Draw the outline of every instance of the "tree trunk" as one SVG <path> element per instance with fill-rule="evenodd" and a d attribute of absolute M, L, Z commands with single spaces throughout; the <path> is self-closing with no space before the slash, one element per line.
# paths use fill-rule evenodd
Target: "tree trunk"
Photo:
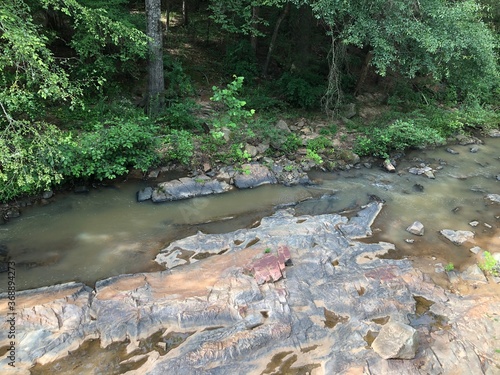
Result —
<path fill-rule="evenodd" d="M 263 76 L 267 75 L 267 73 L 269 66 L 270 61 L 275 45 L 279 30 L 281 24 L 283 20 L 287 15 L 290 9 L 290 2 L 287 2 L 284 9 L 282 14 L 281 14 L 276 22 L 276 24 L 274 30 L 269 47 L 267 56 L 265 64 L 263 70 Z"/>
<path fill-rule="evenodd" d="M 258 41 L 257 36 L 252 33 L 250 37 L 250 41 L 252 50 L 254 54 L 255 56 L 257 51 L 257 47 Z M 259 14 L 259 7 L 257 6 L 253 6 L 252 9 L 252 23 L 254 23 L 257 21 Z"/>
<path fill-rule="evenodd" d="M 187 0 L 182 0 L 182 10 L 183 26 L 187 26 L 189 22 L 188 15 L 188 13 Z"/>
<path fill-rule="evenodd" d="M 161 0 L 146 0 L 147 34 L 151 39 L 148 43 L 149 52 L 148 67 L 148 77 L 147 110 L 148 115 L 154 117 L 163 109 L 164 103 L 164 96 L 165 87 L 164 80 L 162 38 L 161 15 Z"/>
<path fill-rule="evenodd" d="M 362 69 L 361 70 L 360 75 L 357 82 L 354 94 L 356 96 L 359 94 L 365 81 L 368 74 L 369 69 L 371 61 L 373 57 L 373 54 L 370 50 L 365 57 L 365 58 Z"/>
<path fill-rule="evenodd" d="M 299 13 L 298 28 L 299 32 L 297 36 L 296 53 L 296 57 L 294 63 L 298 71 L 306 70 L 310 59 L 310 50 L 311 42 L 312 26 L 314 22 L 312 11 L 311 7 L 308 5 L 304 5 L 299 8 Z"/>

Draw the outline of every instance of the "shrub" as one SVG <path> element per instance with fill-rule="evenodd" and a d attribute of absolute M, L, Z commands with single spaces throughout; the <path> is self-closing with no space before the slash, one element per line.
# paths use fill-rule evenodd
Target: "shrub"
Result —
<path fill-rule="evenodd" d="M 372 155 L 384 158 L 388 158 L 391 151 L 402 151 L 408 148 L 417 147 L 433 144 L 439 144 L 445 141 L 438 130 L 426 126 L 418 125 L 412 120 L 405 121 L 397 120 L 387 127 L 382 129 L 378 128 L 371 129 L 366 132 L 368 134 L 358 138 L 354 148 L 354 152 L 361 156 Z"/>
<path fill-rule="evenodd" d="M 185 165 L 189 164 L 194 153 L 193 134 L 185 130 L 178 130 L 174 129 L 164 138 L 166 150 L 165 155 L 168 160 L 176 160 Z"/>
<path fill-rule="evenodd" d="M 95 178 L 99 180 L 106 178 L 110 179 L 128 172 L 129 167 L 137 168 L 145 171 L 158 160 L 156 149 L 158 143 L 155 137 L 155 128 L 149 124 L 126 120 L 117 124 L 104 126 L 102 123 L 94 125 L 94 131 L 82 133 L 75 138 L 75 146 L 65 147 L 65 156 L 61 170 L 66 177 L 81 178 Z"/>
<path fill-rule="evenodd" d="M 284 73 L 277 83 L 279 90 L 285 98 L 287 102 L 293 106 L 305 109 L 312 109 L 320 107 L 320 101 L 326 90 L 326 86 L 323 78 L 313 74 L 302 74 Z"/>
<path fill-rule="evenodd" d="M 53 185 L 60 183 L 63 179 L 63 175 L 58 167 L 67 159 L 62 147 L 72 148 L 74 144 L 70 134 L 62 132 L 54 126 L 43 123 L 30 123 L 18 121 L 12 121 L 0 134 L 0 201 L 4 202 L 24 194 L 35 194 L 41 190 L 48 189 Z"/>
<path fill-rule="evenodd" d="M 250 79 L 258 75 L 258 70 L 257 59 L 249 41 L 247 40 L 242 40 L 227 47 L 224 62 L 224 68 L 228 71 L 237 76 L 242 76 Z"/>
<path fill-rule="evenodd" d="M 213 86 L 213 95 L 210 99 L 214 102 L 220 102 L 224 107 L 224 111 L 215 118 L 213 124 L 216 130 L 213 134 L 215 138 L 221 138 L 222 136 L 221 127 L 227 127 L 233 129 L 237 128 L 244 122 L 249 120 L 254 115 L 255 111 L 252 109 L 248 110 L 244 108 L 246 105 L 246 101 L 238 99 L 236 96 L 243 86 L 244 77 L 238 77 L 234 76 L 234 80 L 223 89 Z"/>

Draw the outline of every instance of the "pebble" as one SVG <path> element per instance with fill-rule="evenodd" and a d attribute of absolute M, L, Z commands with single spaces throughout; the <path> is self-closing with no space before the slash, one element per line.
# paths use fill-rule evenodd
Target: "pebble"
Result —
<path fill-rule="evenodd" d="M 474 227 L 478 226 L 479 222 L 477 221 L 473 221 L 469 222 L 470 227 L 471 226 Z"/>
<path fill-rule="evenodd" d="M 482 249 L 478 246 L 474 246 L 474 247 L 470 249 L 470 253 L 471 252 L 474 254 L 478 254 L 481 250 Z"/>
<path fill-rule="evenodd" d="M 416 241 L 413 239 L 405 239 L 405 242 L 411 244 L 412 244 Z"/>

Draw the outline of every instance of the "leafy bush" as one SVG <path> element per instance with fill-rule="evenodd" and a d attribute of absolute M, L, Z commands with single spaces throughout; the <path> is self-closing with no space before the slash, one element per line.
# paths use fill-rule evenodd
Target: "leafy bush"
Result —
<path fill-rule="evenodd" d="M 215 138 L 221 138 L 222 136 L 221 128 L 226 127 L 232 129 L 236 129 L 244 122 L 251 118 L 256 111 L 252 109 L 248 110 L 244 108 L 246 105 L 246 101 L 238 99 L 236 96 L 243 86 L 244 77 L 238 77 L 234 76 L 234 80 L 230 83 L 229 83 L 225 89 L 221 89 L 213 85 L 213 95 L 210 99 L 214 102 L 219 102 L 223 104 L 224 108 L 224 112 L 220 113 L 218 117 L 215 118 L 213 124 L 216 130 L 213 134 Z"/>
<path fill-rule="evenodd" d="M 18 121 L 12 121 L 0 134 L 0 201 L 4 202 L 24 194 L 35 194 L 41 190 L 48 189 L 53 185 L 60 183 L 63 179 L 63 175 L 58 168 L 60 164 L 64 162 L 66 156 L 63 151 L 63 147 L 73 148 L 74 144 L 70 134 L 65 134 L 52 125 L 41 123 L 30 123 Z"/>
<path fill-rule="evenodd" d="M 61 170 L 64 176 L 75 178 L 95 178 L 99 180 L 106 178 L 113 178 L 128 172 L 129 167 L 137 168 L 145 171 L 158 160 L 156 149 L 158 143 L 155 137 L 155 130 L 152 126 L 145 123 L 139 123 L 130 120 L 106 127 L 102 124 L 96 124 L 93 131 L 82 133 L 75 138 L 75 147 L 65 147 L 65 157 L 62 163 Z"/>
<path fill-rule="evenodd" d="M 285 98 L 287 102 L 293 106 L 306 109 L 313 109 L 319 107 L 321 98 L 327 89 L 323 78 L 317 75 L 311 74 L 304 74 L 284 73 L 277 83 L 280 91 Z"/>
<path fill-rule="evenodd" d="M 258 70 L 257 59 L 249 41 L 247 40 L 242 40 L 234 44 L 227 46 L 226 53 L 224 60 L 224 68 L 228 71 L 237 76 L 242 76 L 250 79 L 258 75 Z"/>
<path fill-rule="evenodd" d="M 311 150 L 315 152 L 321 152 L 325 150 L 327 148 L 332 146 L 332 142 L 327 138 L 323 136 L 319 136 L 319 137 L 312 139 L 307 142 L 307 149 Z"/>
<path fill-rule="evenodd" d="M 285 141 L 280 148 L 283 151 L 288 154 L 291 154 L 295 152 L 301 145 L 302 147 L 302 142 L 300 138 L 295 134 L 294 133 L 290 133 L 287 137 Z"/>
<path fill-rule="evenodd" d="M 359 137 L 354 148 L 354 152 L 361 156 L 370 155 L 378 156 L 384 158 L 388 158 L 390 152 L 394 150 L 398 151 L 402 151 L 409 148 L 442 143 L 444 139 L 438 130 L 425 126 L 416 124 L 412 119 L 407 121 L 397 120 L 386 128 L 374 128 L 367 131 L 367 135 Z"/>
<path fill-rule="evenodd" d="M 189 164 L 190 160 L 194 153 L 193 134 L 185 130 L 178 130 L 174 129 L 164 138 L 166 150 L 165 155 L 168 160 L 176 160 L 186 165 Z"/>
<path fill-rule="evenodd" d="M 201 125 L 201 121 L 194 115 L 194 111 L 196 108 L 196 104 L 193 100 L 185 99 L 183 101 L 175 102 L 171 103 L 165 110 L 163 114 L 155 121 L 158 123 L 162 123 L 167 124 L 169 128 L 180 129 L 200 129 Z"/>

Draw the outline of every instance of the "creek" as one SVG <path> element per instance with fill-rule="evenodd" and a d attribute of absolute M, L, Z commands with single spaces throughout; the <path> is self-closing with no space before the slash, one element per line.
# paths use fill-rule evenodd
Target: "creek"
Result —
<path fill-rule="evenodd" d="M 487 193 L 500 194 L 500 182 L 496 177 L 500 172 L 500 138 L 486 138 L 476 153 L 469 152 L 472 146 L 451 146 L 459 154 L 450 154 L 445 147 L 409 152 L 397 165 L 397 173 L 388 173 L 376 166 L 331 173 L 316 171 L 310 172 L 310 177 L 318 184 L 306 187 L 263 186 L 255 189 L 235 191 L 223 194 L 161 204 L 149 202 L 136 203 L 135 193 L 147 185 L 146 181 L 115 182 L 112 188 L 92 189 L 89 194 L 61 194 L 49 205 L 24 208 L 21 217 L 0 226 L 0 243 L 8 247 L 11 260 L 16 262 L 16 283 L 18 291 L 70 281 L 80 281 L 92 286 L 97 280 L 120 274 L 159 270 L 163 269 L 154 262 L 155 255 L 171 241 L 193 234 L 200 230 L 206 233 L 222 233 L 249 226 L 278 207 L 300 201 L 295 207 L 297 214 L 316 214 L 349 211 L 367 203 L 371 198 L 384 200 L 386 205 L 374 224 L 374 236 L 369 241 L 384 241 L 396 244 L 396 251 L 388 256 L 395 258 L 409 257 L 425 272 L 433 273 L 436 263 L 453 263 L 458 269 L 474 261 L 469 250 L 474 245 L 494 252 L 500 244 L 500 204 L 493 204 L 484 198 Z M 471 230 L 475 232 L 475 243 L 456 246 L 438 234 L 440 229 Z M 420 167 L 421 162 L 434 170 L 435 179 L 409 173 L 410 167 Z M 425 225 L 424 237 L 414 236 L 404 230 L 417 219 Z M 479 221 L 477 228 L 469 226 L 471 221 Z M 0 291 L 5 291 L 7 283 L 1 283 Z"/>

